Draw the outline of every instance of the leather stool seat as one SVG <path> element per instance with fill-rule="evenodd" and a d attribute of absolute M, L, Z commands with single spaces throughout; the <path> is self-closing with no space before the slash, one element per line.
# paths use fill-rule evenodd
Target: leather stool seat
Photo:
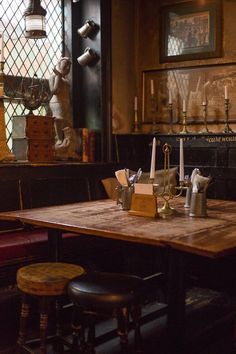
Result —
<path fill-rule="evenodd" d="M 73 353 L 95 353 L 94 345 L 95 341 L 95 324 L 97 315 L 111 316 L 117 318 L 117 333 L 120 337 L 120 341 L 123 352 L 126 353 L 128 341 L 129 319 L 130 314 L 134 322 L 135 334 L 135 342 L 136 352 L 141 352 L 141 341 L 139 321 L 141 314 L 141 307 L 144 291 L 144 287 L 145 281 L 141 278 L 131 275 L 100 272 L 83 273 L 80 277 L 73 278 L 68 284 L 68 294 L 70 299 L 74 305 L 74 321 L 72 325 L 74 330 L 73 335 Z M 89 328 L 87 342 L 84 336 L 84 320 L 87 315 L 89 318 Z"/>
<path fill-rule="evenodd" d="M 109 312 L 115 308 L 133 305 L 141 301 L 144 283 L 144 280 L 136 276 L 112 273 L 92 272 L 94 273 L 86 273 L 74 279 L 72 279 L 68 285 L 68 293 L 71 300 L 74 304 L 97 311 Z"/>
<path fill-rule="evenodd" d="M 79 265 L 57 262 L 47 262 L 43 263 L 38 263 L 25 266 L 21 268 L 17 271 L 17 285 L 22 294 L 21 316 L 19 333 L 17 343 L 17 353 L 24 353 L 26 351 L 32 353 L 31 349 L 26 346 L 26 336 L 27 320 L 29 316 L 29 309 L 30 299 L 33 297 L 38 299 L 40 307 L 40 354 L 46 354 L 46 334 L 48 323 L 49 306 L 52 300 L 55 300 L 55 307 L 57 310 L 57 339 L 60 339 L 61 333 L 61 328 L 60 323 L 62 319 L 60 317 L 60 309 L 61 311 L 60 299 L 63 296 L 67 295 L 67 283 L 73 278 L 81 275 L 86 271 Z"/>

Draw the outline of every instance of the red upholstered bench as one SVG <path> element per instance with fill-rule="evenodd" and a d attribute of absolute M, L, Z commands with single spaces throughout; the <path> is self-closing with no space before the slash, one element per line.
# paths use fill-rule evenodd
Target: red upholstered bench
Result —
<path fill-rule="evenodd" d="M 36 229 L 34 230 L 20 230 L 3 233 L 0 234 L 0 287 L 7 285 L 14 284 L 16 271 L 22 265 L 41 260 L 47 260 L 48 252 L 47 235 L 47 231 L 43 229 Z M 67 256 L 72 252 L 76 250 L 76 244 L 78 237 L 78 235 L 71 233 L 65 233 L 63 236 L 63 247 L 64 253 L 62 256 L 63 258 Z"/>
<path fill-rule="evenodd" d="M 38 230 L 27 230 L 17 231 L 1 234 L 0 235 L 0 262 L 6 262 L 13 259 L 25 258 L 25 257 L 29 258 L 35 255 L 43 254 L 43 252 L 47 251 L 47 231 L 42 229 Z M 63 234 L 63 241 L 76 237 L 78 235 L 70 233 Z"/>

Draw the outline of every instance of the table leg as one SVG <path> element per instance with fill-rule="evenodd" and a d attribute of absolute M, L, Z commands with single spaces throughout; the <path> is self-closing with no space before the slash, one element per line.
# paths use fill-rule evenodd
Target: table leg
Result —
<path fill-rule="evenodd" d="M 169 258 L 168 281 L 168 314 L 167 327 L 169 340 L 168 341 L 169 348 L 168 352 L 172 354 L 184 354 L 183 346 L 185 325 L 185 278 L 184 259 L 184 255 L 179 251 L 170 248 L 169 253 Z"/>
<path fill-rule="evenodd" d="M 52 229 L 48 229 L 48 246 L 49 260 L 57 262 L 60 261 L 61 254 L 62 248 L 62 233 L 60 230 Z"/>

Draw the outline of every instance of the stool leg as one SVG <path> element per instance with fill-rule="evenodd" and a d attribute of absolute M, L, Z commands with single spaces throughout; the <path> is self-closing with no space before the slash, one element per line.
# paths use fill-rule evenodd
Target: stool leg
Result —
<path fill-rule="evenodd" d="M 17 342 L 16 353 L 23 353 L 23 347 L 25 343 L 26 339 L 26 335 L 27 325 L 29 314 L 29 309 L 28 298 L 26 294 L 22 294 L 22 298 L 20 318 L 19 332 Z"/>
<path fill-rule="evenodd" d="M 74 305 L 72 316 L 72 352 L 73 354 L 77 354 L 84 353 L 85 345 L 84 326 L 84 319 L 83 312 L 82 308 L 78 307 Z"/>
<path fill-rule="evenodd" d="M 125 307 L 126 308 L 119 309 L 117 313 L 117 333 L 120 338 L 121 352 L 125 354 L 127 354 L 128 346 L 128 333 L 129 317 L 129 313 L 127 308 Z"/>
<path fill-rule="evenodd" d="M 56 342 L 53 348 L 54 350 L 54 352 L 59 354 L 64 352 L 64 346 L 62 342 L 62 332 L 63 334 L 62 327 L 62 303 L 60 299 L 56 299 L 55 305 L 56 319 Z"/>
<path fill-rule="evenodd" d="M 88 332 L 87 343 L 86 354 L 95 354 L 95 319 L 93 315 L 88 315 L 89 321 Z"/>
<path fill-rule="evenodd" d="M 135 353 L 143 353 L 142 346 L 142 342 L 140 328 L 141 309 L 140 307 L 141 306 L 135 306 L 131 311 L 131 316 L 133 320 L 134 326 L 134 331 L 135 349 Z"/>
<path fill-rule="evenodd" d="M 40 354 L 46 354 L 46 338 L 48 323 L 49 302 L 49 301 L 50 300 L 45 297 L 42 297 L 40 300 Z"/>

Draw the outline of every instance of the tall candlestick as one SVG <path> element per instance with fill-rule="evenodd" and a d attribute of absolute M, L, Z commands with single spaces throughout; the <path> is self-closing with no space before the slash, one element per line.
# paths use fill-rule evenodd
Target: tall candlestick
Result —
<path fill-rule="evenodd" d="M 150 179 L 154 179 L 155 177 L 155 173 L 156 157 L 156 139 L 155 137 L 153 138 L 152 151 L 151 161 L 150 174 Z"/>
<path fill-rule="evenodd" d="M 3 62 L 4 60 L 4 35 L 3 31 L 0 31 L 0 62 Z"/>
<path fill-rule="evenodd" d="M 179 153 L 180 151 L 179 160 L 179 179 L 180 181 L 184 181 L 184 155 L 183 144 L 183 140 L 181 137 L 180 142 L 180 149 Z"/>
<path fill-rule="evenodd" d="M 139 97 L 135 96 L 134 101 L 134 111 L 137 111 L 138 109 L 138 98 Z"/>
<path fill-rule="evenodd" d="M 169 104 L 172 104 L 172 94 L 170 89 L 169 92 Z"/>
<path fill-rule="evenodd" d="M 153 97 L 154 94 L 154 82 L 155 81 L 151 80 L 151 88 L 150 92 Z"/>
<path fill-rule="evenodd" d="M 224 93 L 225 99 L 228 99 L 228 89 L 226 85 L 224 87 Z"/>
<path fill-rule="evenodd" d="M 184 98 L 183 101 L 183 112 L 186 112 L 186 102 Z"/>

